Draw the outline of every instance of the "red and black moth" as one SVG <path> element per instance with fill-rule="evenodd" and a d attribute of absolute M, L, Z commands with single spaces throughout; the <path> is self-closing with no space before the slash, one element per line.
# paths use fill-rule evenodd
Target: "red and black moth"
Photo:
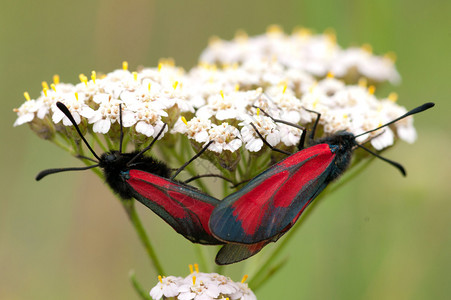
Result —
<path fill-rule="evenodd" d="M 156 136 L 149 146 L 138 152 L 122 153 L 122 144 L 123 134 L 121 121 L 121 135 L 119 151 L 109 151 L 99 157 L 83 136 L 74 119 L 65 105 L 58 101 L 57 106 L 69 119 L 88 148 L 97 159 L 96 164 L 84 167 L 48 169 L 40 172 L 36 177 L 37 181 L 48 175 L 68 171 L 86 170 L 97 167 L 102 169 L 108 185 L 124 200 L 134 198 L 153 211 L 165 221 L 177 232 L 193 243 L 209 245 L 221 245 L 226 243 L 215 238 L 211 233 L 208 224 L 212 211 L 221 201 L 204 193 L 195 188 L 181 182 L 173 180 L 175 176 L 208 148 L 210 142 L 192 158 L 181 167 L 171 176 L 171 169 L 165 164 L 149 156 L 144 156 L 145 152 L 149 150 L 162 133 L 164 128 Z M 223 247 L 226 253 L 236 253 L 235 255 L 255 252 L 256 248 L 260 249 L 260 245 L 228 244 Z"/>
<path fill-rule="evenodd" d="M 172 175 L 172 170 L 164 163 L 144 154 L 149 150 L 161 135 L 165 127 L 163 127 L 148 147 L 142 150 L 129 153 L 122 153 L 122 144 L 123 134 L 121 121 L 121 135 L 119 151 L 109 151 L 99 157 L 85 139 L 68 109 L 63 103 L 58 102 L 57 106 L 70 120 L 84 142 L 97 160 L 93 160 L 96 164 L 84 167 L 48 169 L 40 172 L 35 179 L 40 180 L 44 177 L 51 174 L 68 171 L 84 170 L 99 167 L 103 170 L 107 184 L 124 200 L 134 198 L 153 211 L 171 226 L 177 232 L 194 243 L 215 245 L 223 243 L 212 236 L 208 226 L 208 221 L 212 211 L 219 201 L 195 188 L 173 179 L 177 174 L 191 162 L 202 154 L 208 148 L 209 144 L 205 147 Z"/>
<path fill-rule="evenodd" d="M 365 150 L 398 168 L 402 174 L 406 174 L 404 168 L 399 164 L 382 157 L 360 144 L 356 143 L 356 137 L 369 133 L 392 124 L 406 117 L 423 111 L 433 107 L 435 103 L 425 103 L 394 120 L 377 128 L 358 135 L 343 131 L 315 141 L 308 148 L 302 149 L 306 131 L 301 135 L 300 150 L 274 165 L 254 178 L 239 191 L 230 195 L 220 202 L 213 211 L 209 223 L 210 229 L 214 236 L 227 243 L 247 245 L 252 246 L 245 248 L 234 248 L 227 245 L 220 250 L 216 258 L 216 264 L 229 264 L 243 260 L 259 252 L 266 244 L 276 241 L 292 227 L 307 207 L 327 186 L 331 182 L 340 176 L 349 166 L 354 149 L 358 147 Z M 312 141 L 315 128 L 319 119 L 319 115 L 311 135 Z"/>

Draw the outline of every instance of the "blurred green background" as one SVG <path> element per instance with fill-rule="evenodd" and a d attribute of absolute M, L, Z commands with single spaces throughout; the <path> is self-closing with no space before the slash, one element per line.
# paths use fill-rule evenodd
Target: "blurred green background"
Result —
<path fill-rule="evenodd" d="M 291 259 L 281 272 L 273 276 L 257 294 L 259 299 L 427 299 L 449 299 L 451 292 L 451 235 L 450 132 L 451 2 L 443 0 L 321 1 L 199 1 L 138 1 L 100 0 L 60 1 L 2 0 L 0 4 L 1 147 L 0 254 L 0 299 L 138 299 L 127 279 L 132 268 L 146 289 L 151 289 L 157 279 L 124 212 L 109 190 L 91 172 L 64 174 L 47 178 L 39 184 L 33 180 L 37 172 L 45 168 L 78 165 L 77 161 L 50 144 L 37 138 L 26 126 L 11 127 L 16 117 L 12 110 L 24 101 L 23 92 L 27 90 L 33 98 L 39 94 L 42 80 L 50 81 L 53 74 L 58 73 L 63 82 L 78 82 L 78 73 L 89 74 L 91 70 L 107 72 L 120 67 L 123 60 L 128 60 L 131 70 L 140 65 L 156 67 L 159 57 L 174 57 L 177 64 L 189 69 L 196 64 L 198 56 L 212 34 L 230 40 L 237 29 L 244 29 L 251 35 L 263 33 L 269 24 L 279 24 L 288 32 L 299 24 L 320 32 L 331 26 L 336 30 L 339 44 L 345 47 L 356 44 L 371 43 L 375 53 L 397 52 L 397 65 L 404 81 L 398 87 L 387 86 L 379 91 L 382 96 L 393 90 L 399 93 L 399 104 L 411 108 L 426 101 L 436 101 L 437 107 L 417 117 L 415 122 L 420 138 L 414 145 L 399 144 L 384 154 L 403 164 L 410 175 L 403 179 L 395 169 L 377 160 L 355 180 L 317 205 L 314 211 L 283 253 Z M 184 276 L 188 274 L 187 264 L 194 262 L 194 252 L 187 242 L 146 209 L 140 209 L 140 213 L 169 273 Z M 236 280 L 240 280 L 242 265 L 238 264 L 226 272 Z"/>

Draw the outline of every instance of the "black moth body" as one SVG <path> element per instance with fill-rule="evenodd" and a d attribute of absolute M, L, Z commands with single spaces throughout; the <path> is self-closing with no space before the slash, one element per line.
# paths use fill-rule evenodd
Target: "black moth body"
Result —
<path fill-rule="evenodd" d="M 157 175 L 166 178 L 170 178 L 171 172 L 172 172 L 165 163 L 161 162 L 153 157 L 141 155 L 137 157 L 138 151 L 127 153 L 121 153 L 118 151 L 109 151 L 100 156 L 99 166 L 103 171 L 107 183 L 122 199 L 131 199 L 133 196 L 129 186 L 126 182 L 127 176 L 128 176 L 127 171 L 131 169 L 136 169 Z M 133 161 L 130 165 L 128 164 L 133 158 Z"/>

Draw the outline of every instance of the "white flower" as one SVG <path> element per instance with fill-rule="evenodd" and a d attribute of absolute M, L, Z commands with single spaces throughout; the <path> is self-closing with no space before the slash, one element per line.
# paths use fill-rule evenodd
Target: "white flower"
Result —
<path fill-rule="evenodd" d="M 150 296 L 154 299 L 161 299 L 163 296 L 168 297 L 173 297 L 177 296 L 180 292 L 179 291 L 179 285 L 183 282 L 183 278 L 181 277 L 177 277 L 173 276 L 163 277 L 159 276 L 158 278 L 159 280 L 158 284 L 153 288 L 152 288 L 150 292 Z"/>
<path fill-rule="evenodd" d="M 387 128 L 384 128 L 383 131 L 371 139 L 371 145 L 377 150 L 381 150 L 390 146 L 393 145 L 394 141 L 394 135 L 391 129 Z"/>
<path fill-rule="evenodd" d="M 230 125 L 227 123 L 223 123 L 219 125 L 212 124 L 212 128 L 209 131 L 209 140 L 215 142 L 210 145 L 208 149 L 215 152 L 220 153 L 225 150 L 232 152 L 236 151 L 241 147 L 242 143 L 239 130 L 235 127 Z"/>
<path fill-rule="evenodd" d="M 349 117 L 345 112 L 347 110 L 331 110 L 326 114 L 325 114 L 320 117 L 323 119 L 324 125 L 324 129 L 325 133 L 332 134 L 336 132 L 346 130 L 348 132 L 350 127 L 351 121 Z"/>
<path fill-rule="evenodd" d="M 89 107 L 84 101 L 83 95 L 69 94 L 65 94 L 61 100 L 62 103 L 67 107 L 69 111 L 72 115 L 77 125 L 81 122 L 81 116 L 88 119 L 94 117 L 94 110 Z M 62 119 L 64 126 L 72 126 L 72 124 L 62 111 L 54 104 L 52 107 L 53 116 L 52 114 L 52 120 L 55 124 L 60 122 Z"/>
<path fill-rule="evenodd" d="M 282 30 L 272 28 L 266 34 L 243 38 L 242 34 L 230 42 L 217 39 L 208 46 L 201 54 L 200 61 L 207 63 L 216 63 L 229 64 L 238 63 L 244 66 L 249 64 L 256 67 L 249 68 L 249 74 L 257 75 L 261 85 L 263 82 L 275 84 L 282 72 L 271 67 L 268 63 L 281 66 L 287 69 L 301 70 L 317 77 L 324 77 L 330 70 L 338 77 L 345 77 L 353 72 L 358 71 L 354 79 L 364 76 L 376 82 L 388 81 L 395 83 L 399 82 L 400 77 L 394 66 L 393 61 L 387 57 L 383 57 L 374 55 L 366 49 L 358 48 L 343 49 L 337 44 L 335 35 L 330 33 L 313 35 L 306 29 L 299 30 L 290 35 L 285 34 Z M 256 77 L 250 77 L 255 81 Z"/>
<path fill-rule="evenodd" d="M 161 299 L 163 297 L 175 297 L 175 299 L 184 300 L 202 300 L 231 299 L 256 300 L 254 293 L 248 288 L 247 284 L 240 282 L 234 282 L 229 278 L 216 273 L 204 273 L 196 271 L 184 278 L 171 276 L 167 277 L 163 277 L 159 276 L 159 281 L 155 287 L 150 292 L 150 296 L 155 300 Z M 243 280 L 247 278 L 246 275 Z"/>
<path fill-rule="evenodd" d="M 180 119 L 176 122 L 172 131 L 174 133 L 178 132 L 186 135 L 189 139 L 193 139 L 197 142 L 204 143 L 209 141 L 209 131 L 212 126 L 210 119 L 204 119 L 195 117 L 186 123 L 186 124 Z"/>
<path fill-rule="evenodd" d="M 413 143 L 416 141 L 417 137 L 417 133 L 414 127 L 410 125 L 411 126 L 409 126 L 401 124 L 396 126 L 397 131 L 396 131 L 399 138 L 409 143 Z"/>
<path fill-rule="evenodd" d="M 310 113 L 305 110 L 302 105 L 301 101 L 297 97 L 290 93 L 285 91 L 280 93 L 275 93 L 274 90 L 271 96 L 270 94 L 271 101 L 280 109 L 278 117 L 274 112 L 274 110 L 271 112 L 266 111 L 271 117 L 281 119 L 288 122 L 294 123 L 298 123 L 300 122 L 304 124 L 311 122 L 312 119 Z"/>
<path fill-rule="evenodd" d="M 138 81 L 134 74 L 127 70 L 119 69 L 107 74 L 104 78 L 100 79 L 98 83 L 101 87 L 104 93 L 110 94 L 114 98 L 118 99 L 123 91 L 133 91 L 141 86 L 140 82 Z"/>
<path fill-rule="evenodd" d="M 41 92 L 41 96 L 36 100 L 39 107 L 37 113 L 37 118 L 42 119 L 49 114 L 53 106 L 58 102 L 65 102 L 65 98 L 69 95 L 75 95 L 75 90 L 73 85 L 65 84 L 52 84 L 52 89 L 46 89 Z"/>
<path fill-rule="evenodd" d="M 127 107 L 123 114 L 123 127 L 129 127 L 135 124 L 135 128 L 136 132 L 146 135 L 148 137 L 152 136 L 155 137 L 160 131 L 164 124 L 161 119 L 161 117 L 169 116 L 164 110 L 160 109 L 158 103 L 152 102 L 137 102 Z M 165 132 L 168 130 L 165 128 Z"/>
<path fill-rule="evenodd" d="M 200 274 L 198 274 L 202 276 L 199 279 L 196 275 L 199 273 L 194 273 L 184 279 L 185 284 L 180 287 L 181 292 L 176 299 L 183 300 L 189 300 L 193 299 L 200 300 L 213 300 L 218 298 L 220 294 L 219 290 L 218 285 L 214 282 L 207 276 Z"/>
<path fill-rule="evenodd" d="M 104 81 L 101 79 L 96 79 L 95 84 L 93 80 L 87 81 L 86 83 L 84 82 L 79 83 L 73 88 L 75 93 L 76 91 L 79 95 L 84 94 L 85 99 L 87 100 L 91 99 L 96 95 L 101 92 L 102 94 L 103 88 L 100 84 Z"/>
<path fill-rule="evenodd" d="M 145 68 L 141 70 L 138 74 L 138 80 L 143 82 L 143 83 L 147 80 L 158 83 L 163 86 L 164 85 L 172 86 L 175 81 L 181 82 L 184 77 L 184 72 L 183 68 L 174 66 L 174 62 L 165 61 L 167 62 L 160 62 L 158 68 Z"/>
<path fill-rule="evenodd" d="M 61 95 L 54 93 L 52 93 L 48 92 L 47 96 L 45 95 L 42 96 L 36 100 L 38 105 L 37 116 L 39 119 L 43 119 L 46 115 L 48 115 L 53 105 L 55 105 L 57 101 L 61 101 L 62 100 Z"/>
<path fill-rule="evenodd" d="M 375 88 L 361 81 L 359 85 L 347 85 L 341 80 L 325 74 L 331 71 L 338 77 L 349 82 L 349 77 L 367 76 L 368 82 L 396 81 L 396 72 L 393 61 L 386 57 L 376 56 L 366 49 L 360 48 L 342 49 L 336 42 L 335 35 L 328 33 L 314 35 L 306 29 L 299 30 L 290 35 L 283 32 L 280 28 L 273 27 L 266 33 L 252 38 L 240 33 L 231 41 L 213 41 L 200 57 L 203 62 L 187 73 L 181 68 L 175 66 L 172 60 L 163 60 L 157 68 L 145 68 L 133 73 L 124 68 L 96 78 L 94 72 L 89 82 L 85 76 L 81 77 L 81 84 L 71 85 L 57 82 L 50 88 L 45 88 L 39 98 L 28 102 L 14 111 L 19 115 L 14 126 L 32 121 L 36 116 L 40 119 L 50 115 L 55 124 L 62 120 L 64 125 L 72 125 L 55 104 L 58 100 L 67 105 L 77 123 L 86 117 L 96 133 L 108 134 L 113 123 L 118 122 L 119 115 L 118 104 L 122 103 L 123 127 L 133 127 L 130 133 L 142 135 L 141 140 L 157 134 L 163 125 L 162 117 L 167 122 L 172 134 L 181 133 L 201 144 L 214 140 L 209 150 L 220 153 L 224 150 L 237 151 L 243 144 L 248 151 L 256 152 L 262 148 L 263 142 L 250 125 L 252 121 L 270 145 L 275 146 L 281 143 L 289 147 L 298 143 L 302 130 L 272 120 L 265 115 L 255 116 L 257 107 L 273 118 L 311 128 L 319 113 L 319 131 L 329 135 L 343 129 L 357 134 L 373 129 L 402 115 L 406 110 L 395 103 L 393 97 L 378 99 L 374 94 Z M 413 126 L 413 119 L 409 117 L 391 125 L 379 136 L 382 131 L 371 133 L 357 138 L 357 142 L 366 142 L 372 139 L 373 146 L 379 149 L 391 145 L 397 137 L 411 143 L 416 139 L 416 132 Z M 180 115 L 193 117 L 189 122 L 182 121 Z"/>
<path fill-rule="evenodd" d="M 281 142 L 287 146 L 298 146 L 298 145 L 300 141 L 300 137 L 302 133 L 302 130 L 293 126 L 282 124 L 278 124 L 279 130 L 280 132 Z"/>
<path fill-rule="evenodd" d="M 407 117 L 395 123 L 394 125 L 396 128 L 396 132 L 399 138 L 409 143 L 413 143 L 416 139 L 417 135 L 415 128 L 413 126 L 413 117 Z M 382 107 L 381 110 L 385 111 L 388 122 L 399 117 L 407 112 L 405 108 L 398 105 L 393 101 L 389 99 L 380 102 Z"/>
<path fill-rule="evenodd" d="M 263 144 L 262 140 L 255 131 L 255 130 L 250 124 L 252 122 L 258 131 L 266 140 L 271 146 L 276 146 L 280 141 L 280 133 L 277 126 L 271 118 L 259 115 L 258 115 L 248 118 L 245 122 L 238 124 L 242 126 L 241 133 L 242 139 L 245 144 L 246 149 L 252 152 L 257 152 L 262 148 Z"/>
<path fill-rule="evenodd" d="M 38 111 L 39 107 L 39 104 L 34 99 L 32 100 L 28 100 L 24 103 L 17 109 L 14 109 L 14 112 L 16 112 L 18 116 L 13 126 L 15 127 L 16 126 L 21 125 L 25 123 L 31 122 L 34 119 L 36 111 Z"/>
<path fill-rule="evenodd" d="M 235 300 L 233 299 L 248 300 L 255 300 L 257 299 L 255 295 L 252 291 L 248 286 L 247 283 L 240 282 L 236 282 L 235 285 L 237 286 L 238 290 L 238 291 L 231 295 L 230 298 L 230 299 Z"/>
<path fill-rule="evenodd" d="M 389 57 L 376 56 L 364 48 L 358 48 L 354 47 L 341 51 L 333 62 L 330 70 L 338 77 L 345 77 L 347 73 L 351 72 L 354 67 L 358 72 L 364 76 L 378 82 L 387 81 L 394 83 L 399 83 L 400 79 L 400 75 L 394 67 L 394 63 Z"/>
<path fill-rule="evenodd" d="M 101 94 L 97 96 L 95 101 L 99 101 L 100 105 L 98 109 L 94 112 L 93 116 L 89 119 L 89 123 L 93 124 L 93 132 L 98 133 L 106 134 L 109 130 L 112 123 L 116 122 L 119 118 L 119 104 L 123 103 L 120 100 L 111 98 L 111 95 L 105 94 Z M 128 113 L 123 111 L 123 127 L 131 126 L 131 122 L 129 122 Z"/>
<path fill-rule="evenodd" d="M 207 101 L 208 104 L 200 108 L 196 113 L 197 116 L 206 119 L 214 117 L 218 120 L 235 119 L 239 120 L 245 110 L 245 108 L 249 102 L 243 101 L 243 97 L 239 97 L 239 93 L 228 94 L 226 95 L 222 94 L 213 95 L 208 98 Z"/>
<path fill-rule="evenodd" d="M 324 79 L 319 81 L 317 87 L 322 92 L 328 96 L 333 96 L 336 92 L 344 90 L 346 86 L 345 86 L 344 82 L 333 77 L 327 77 Z"/>

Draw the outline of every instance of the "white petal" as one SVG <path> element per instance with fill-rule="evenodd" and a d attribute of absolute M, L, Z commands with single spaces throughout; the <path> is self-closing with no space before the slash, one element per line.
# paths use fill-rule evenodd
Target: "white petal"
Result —
<path fill-rule="evenodd" d="M 124 111 L 122 115 L 122 125 L 125 127 L 130 127 L 137 123 L 136 122 L 135 114 L 132 112 L 128 111 Z"/>
<path fill-rule="evenodd" d="M 242 141 L 239 139 L 234 139 L 234 140 L 228 143 L 227 148 L 229 150 L 232 152 L 234 152 L 239 149 L 242 145 Z"/>
<path fill-rule="evenodd" d="M 400 138 L 401 139 L 409 143 L 414 143 L 417 138 L 417 133 L 414 127 L 412 126 L 405 126 L 399 125 L 397 128 L 397 133 Z"/>
<path fill-rule="evenodd" d="M 228 110 L 219 110 L 216 114 L 216 118 L 219 120 L 233 119 L 234 118 L 237 116 L 237 111 L 235 110 L 230 109 Z"/>
<path fill-rule="evenodd" d="M 165 123 L 161 122 L 163 121 L 158 121 L 153 127 L 154 132 L 153 137 L 155 138 L 160 132 L 162 130 Z M 161 140 L 168 131 L 168 127 L 166 126 L 165 126 L 163 131 L 159 138 Z"/>
<path fill-rule="evenodd" d="M 25 123 L 27 123 L 33 120 L 34 118 L 34 113 L 27 113 L 29 114 L 25 114 L 19 117 L 18 118 L 15 122 L 13 126 L 15 127 L 16 126 L 21 125 Z"/>
<path fill-rule="evenodd" d="M 278 131 L 270 133 L 266 136 L 266 138 L 267 142 L 272 146 L 276 146 L 280 141 L 280 135 Z"/>
<path fill-rule="evenodd" d="M 177 120 L 172 129 L 172 132 L 175 133 L 180 133 L 184 134 L 188 131 L 187 126 L 181 119 L 181 118 Z"/>
<path fill-rule="evenodd" d="M 222 143 L 212 143 L 208 148 L 208 150 L 218 153 L 222 153 L 223 149 L 223 147 Z"/>
<path fill-rule="evenodd" d="M 63 112 L 62 112 L 58 109 L 53 111 L 52 120 L 55 124 L 59 123 L 65 116 Z"/>
<path fill-rule="evenodd" d="M 93 109 L 86 105 L 84 106 L 83 106 L 79 112 L 81 116 L 82 116 L 89 119 L 90 118 L 93 116 L 94 116 L 95 112 Z"/>
<path fill-rule="evenodd" d="M 153 126 L 149 124 L 144 121 L 141 121 L 137 123 L 135 128 L 136 130 L 136 132 L 141 133 L 149 137 L 153 135 L 155 131 L 154 130 Z"/>
<path fill-rule="evenodd" d="M 193 298 L 197 295 L 194 293 L 190 292 L 188 293 L 181 293 L 178 297 L 179 300 L 188 300 L 195 299 Z"/>
<path fill-rule="evenodd" d="M 103 119 L 101 120 L 100 120 L 93 125 L 93 131 L 97 133 L 99 133 L 106 134 L 109 130 L 111 126 L 111 123 L 109 119 Z"/>
<path fill-rule="evenodd" d="M 79 124 L 81 122 L 81 118 L 78 112 L 71 112 L 74 120 L 76 124 Z M 66 126 L 72 126 L 72 123 L 65 115 L 62 120 L 63 120 L 63 124 Z"/>
<path fill-rule="evenodd" d="M 209 135 L 207 131 L 203 131 L 196 133 L 194 136 L 194 138 L 197 142 L 202 143 L 207 142 L 209 139 Z"/>
<path fill-rule="evenodd" d="M 108 102 L 109 100 L 110 95 L 108 94 L 96 94 L 95 96 L 94 94 L 93 101 L 99 104 L 104 102 Z"/>
<path fill-rule="evenodd" d="M 245 148 L 250 151 L 253 152 L 257 152 L 261 149 L 263 145 L 263 141 L 259 138 L 258 139 L 254 139 L 245 144 Z"/>
<path fill-rule="evenodd" d="M 152 288 L 149 294 L 154 300 L 158 300 L 162 298 L 163 294 L 162 288 L 161 284 L 158 284 L 158 285 Z"/>
<path fill-rule="evenodd" d="M 394 141 L 394 135 L 390 128 L 386 128 L 384 132 L 380 135 L 376 137 L 371 140 L 371 143 L 376 150 L 381 150 L 389 146 L 393 145 Z"/>

